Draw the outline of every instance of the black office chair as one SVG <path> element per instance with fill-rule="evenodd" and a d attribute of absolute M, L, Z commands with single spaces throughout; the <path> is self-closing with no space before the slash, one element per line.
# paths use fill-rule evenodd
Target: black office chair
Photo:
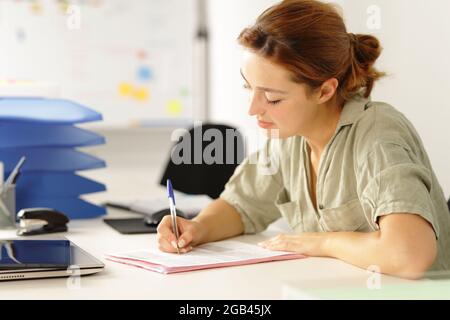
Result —
<path fill-rule="evenodd" d="M 448 201 L 448 206 L 450 212 L 450 198 Z"/>
<path fill-rule="evenodd" d="M 190 129 L 188 133 L 180 138 L 171 151 L 171 155 L 164 173 L 161 179 L 160 184 L 165 186 L 167 179 L 171 179 L 174 189 L 187 194 L 196 195 L 207 195 L 214 199 L 218 198 L 223 190 L 225 185 L 233 174 L 236 168 L 244 160 L 244 139 L 240 132 L 235 128 L 229 126 L 216 124 L 204 124 L 204 125 Z M 222 157 L 211 150 L 223 140 L 222 151 Z M 219 163 L 208 164 L 211 159 L 204 159 L 204 151 Z M 195 158 L 195 144 L 201 144 L 201 148 L 197 148 L 198 155 Z M 180 158 L 187 159 L 189 163 L 178 163 Z M 184 153 L 187 146 L 190 147 L 190 156 Z M 206 142 L 204 138 L 205 133 L 209 136 Z M 223 139 L 217 139 L 218 134 Z"/>

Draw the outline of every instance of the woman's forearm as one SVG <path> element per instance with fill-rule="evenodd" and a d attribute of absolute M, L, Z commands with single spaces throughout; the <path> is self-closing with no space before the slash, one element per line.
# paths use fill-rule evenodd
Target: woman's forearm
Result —
<path fill-rule="evenodd" d="M 235 208 L 220 198 L 213 202 L 203 210 L 200 213 L 194 220 L 200 223 L 205 228 L 206 232 L 200 243 L 204 243 L 222 240 L 240 235 L 244 233 L 244 226 L 240 215 Z"/>
<path fill-rule="evenodd" d="M 324 241 L 321 247 L 323 251 L 322 255 L 339 259 L 364 269 L 375 267 L 374 269 L 382 273 L 406 278 L 415 279 L 422 277 L 426 269 L 422 267 L 419 261 L 414 261 L 410 252 L 407 252 L 394 243 L 391 243 L 382 238 L 380 231 L 369 233 L 347 232 L 329 233 L 324 235 Z"/>

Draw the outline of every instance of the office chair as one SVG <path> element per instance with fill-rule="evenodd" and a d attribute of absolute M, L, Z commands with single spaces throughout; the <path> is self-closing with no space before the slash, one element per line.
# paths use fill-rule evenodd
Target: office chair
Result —
<path fill-rule="evenodd" d="M 229 126 L 217 124 L 202 124 L 204 125 L 191 128 L 189 132 L 182 136 L 172 149 L 170 154 L 170 158 L 164 173 L 161 179 L 160 184 L 165 186 L 167 179 L 171 179 L 174 189 L 187 194 L 196 195 L 207 195 L 214 199 L 218 198 L 223 190 L 225 185 L 233 174 L 236 168 L 244 160 L 244 139 L 240 132 L 235 128 Z M 216 144 L 218 145 L 223 140 L 222 148 L 216 148 L 222 151 L 222 156 L 211 151 Z M 211 159 L 205 159 L 204 154 L 212 156 L 212 159 L 216 159 L 218 163 L 209 164 Z M 190 157 L 184 153 L 183 147 L 190 147 Z M 179 164 L 180 158 L 191 160 Z M 201 148 L 195 149 L 195 144 L 201 144 Z M 221 139 L 218 139 L 215 134 L 220 135 Z M 197 151 L 197 157 L 193 154 Z M 213 138 L 208 137 L 210 134 Z"/>
<path fill-rule="evenodd" d="M 450 198 L 448 201 L 448 206 L 450 212 Z"/>

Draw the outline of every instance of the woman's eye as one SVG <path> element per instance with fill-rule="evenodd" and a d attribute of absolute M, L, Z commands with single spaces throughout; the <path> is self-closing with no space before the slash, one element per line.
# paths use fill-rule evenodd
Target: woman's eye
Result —
<path fill-rule="evenodd" d="M 282 102 L 282 100 L 277 100 L 273 101 L 267 100 L 267 102 L 271 105 L 276 105 Z"/>
<path fill-rule="evenodd" d="M 247 84 L 244 84 L 243 87 L 244 89 L 249 90 L 250 88 L 251 87 Z"/>

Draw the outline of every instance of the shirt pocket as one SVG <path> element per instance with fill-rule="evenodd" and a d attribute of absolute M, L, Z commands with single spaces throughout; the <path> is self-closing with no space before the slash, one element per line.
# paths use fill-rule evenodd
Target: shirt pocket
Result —
<path fill-rule="evenodd" d="M 297 226 L 301 223 L 301 217 L 299 203 L 298 201 L 290 201 L 286 194 L 286 190 L 283 190 L 278 194 L 276 199 L 275 204 L 280 213 L 282 217 L 286 219 L 290 227 L 295 230 Z"/>
<path fill-rule="evenodd" d="M 321 210 L 320 224 L 325 232 L 347 232 L 363 230 L 367 229 L 368 223 L 364 213 L 363 208 L 358 198 L 350 201 L 343 205 L 335 208 L 325 209 Z"/>

